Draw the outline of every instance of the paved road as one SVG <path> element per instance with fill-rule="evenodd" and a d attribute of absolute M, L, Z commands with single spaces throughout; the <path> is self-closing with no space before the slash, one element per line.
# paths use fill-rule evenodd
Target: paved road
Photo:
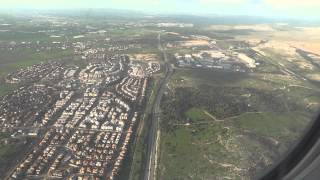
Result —
<path fill-rule="evenodd" d="M 147 156 L 144 173 L 144 180 L 152 180 L 156 179 L 155 174 L 156 158 L 157 140 L 158 132 L 157 134 L 160 119 L 159 118 L 160 110 L 160 106 L 161 100 L 165 90 L 166 90 L 166 86 L 173 72 L 173 69 L 171 65 L 168 61 L 166 50 L 162 47 L 161 42 L 161 38 L 160 33 L 158 37 L 159 45 L 159 50 L 163 53 L 164 57 L 165 65 L 165 77 L 161 79 L 159 88 L 157 91 L 157 95 L 154 103 L 152 109 L 152 116 L 151 125 L 149 128 L 148 141 L 147 152 Z"/>

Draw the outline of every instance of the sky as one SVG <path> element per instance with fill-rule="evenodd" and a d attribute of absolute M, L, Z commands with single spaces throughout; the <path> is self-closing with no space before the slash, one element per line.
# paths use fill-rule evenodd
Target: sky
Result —
<path fill-rule="evenodd" d="M 222 15 L 242 15 L 257 16 L 281 18 L 312 19 L 320 19 L 320 0 L 8 0 L 0 0 L 1 8 L 8 9 L 19 9 L 23 8 L 42 9 L 60 9 L 83 8 L 97 8 L 120 9 L 125 9 L 158 13 L 175 13 L 198 14 L 205 15 L 203 14 Z"/>

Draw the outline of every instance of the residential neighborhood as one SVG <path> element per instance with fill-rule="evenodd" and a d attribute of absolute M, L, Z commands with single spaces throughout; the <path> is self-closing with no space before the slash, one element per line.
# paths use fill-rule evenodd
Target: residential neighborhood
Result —
<path fill-rule="evenodd" d="M 6 78 L 7 83 L 23 84 L 34 83 L 30 86 L 24 86 L 3 98 L 1 102 L 0 121 L 1 132 L 8 132 L 17 138 L 26 137 L 34 137 L 32 147 L 19 162 L 9 175 L 8 179 L 40 178 L 89 179 L 114 179 L 118 174 L 128 150 L 128 146 L 141 115 L 141 109 L 145 102 L 147 87 L 150 76 L 160 70 L 160 65 L 157 61 L 147 63 L 136 61 L 132 64 L 128 56 L 118 54 L 106 56 L 100 49 L 83 49 L 81 53 L 88 61 L 88 65 L 83 68 L 71 66 L 64 66 L 60 63 L 53 61 L 34 65 L 10 74 Z"/>

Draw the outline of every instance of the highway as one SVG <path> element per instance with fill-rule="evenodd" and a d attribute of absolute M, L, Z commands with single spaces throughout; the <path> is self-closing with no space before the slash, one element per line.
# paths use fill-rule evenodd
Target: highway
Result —
<path fill-rule="evenodd" d="M 173 73 L 173 69 L 167 58 L 166 50 L 162 47 L 161 40 L 161 36 L 159 33 L 158 37 L 159 45 L 159 49 L 163 54 L 164 59 L 165 63 L 165 77 L 161 79 L 159 88 L 157 90 L 157 95 L 153 105 L 152 110 L 151 124 L 149 128 L 147 146 L 147 155 L 144 173 L 144 180 L 152 180 L 156 179 L 156 175 L 157 157 L 157 150 L 158 130 L 160 118 L 160 105 L 162 97 L 166 89 L 166 86 L 169 80 Z"/>

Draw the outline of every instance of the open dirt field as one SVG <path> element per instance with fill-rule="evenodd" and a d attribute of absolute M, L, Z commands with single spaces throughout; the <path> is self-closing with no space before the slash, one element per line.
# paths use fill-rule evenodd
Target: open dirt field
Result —
<path fill-rule="evenodd" d="M 275 31 L 255 32 L 248 35 L 243 35 L 235 37 L 240 40 L 244 40 L 249 42 L 252 44 L 257 43 L 261 40 L 271 40 L 264 44 L 265 46 L 274 48 L 291 55 L 295 54 L 295 48 L 297 48 L 312 52 L 320 55 L 320 27 L 300 27 L 296 28 L 292 28 L 292 30 L 279 31 Z"/>
<path fill-rule="evenodd" d="M 258 24 L 256 25 L 213 25 L 208 28 L 208 30 L 216 30 L 220 31 L 235 30 L 245 30 L 262 31 L 274 31 L 274 29 L 271 25 L 265 24 Z"/>
<path fill-rule="evenodd" d="M 157 60 L 157 55 L 155 54 L 133 54 L 135 55 L 130 55 L 130 59 L 132 60 L 147 61 L 153 61 Z"/>
<path fill-rule="evenodd" d="M 209 44 L 210 43 L 206 40 L 198 39 L 200 40 L 194 40 L 184 41 L 180 42 L 180 45 L 185 47 L 200 46 L 208 46 Z"/>
<path fill-rule="evenodd" d="M 320 82 L 320 73 L 316 74 L 309 74 L 306 76 L 312 80 Z"/>

